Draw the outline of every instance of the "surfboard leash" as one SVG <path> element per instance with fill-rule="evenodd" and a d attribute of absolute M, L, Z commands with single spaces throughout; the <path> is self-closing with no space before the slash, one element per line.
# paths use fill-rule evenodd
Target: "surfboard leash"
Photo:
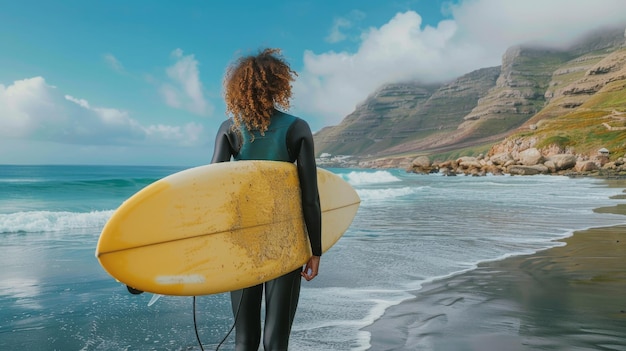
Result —
<path fill-rule="evenodd" d="M 219 349 L 227 339 L 230 335 L 234 329 L 237 321 L 241 305 L 243 298 L 244 291 L 243 290 L 241 296 L 239 300 L 233 324 L 225 336 L 216 347 L 215 351 L 219 351 Z M 199 334 L 198 330 L 196 314 L 196 296 L 193 296 L 193 319 L 194 327 L 196 338 L 200 347 L 201 351 L 205 351 L 202 344 Z"/>
<path fill-rule="evenodd" d="M 196 308 L 196 296 L 193 296 L 193 319 L 194 327 L 196 338 L 200 347 L 201 351 L 204 351 L 203 345 L 199 336 L 198 327 L 197 327 Z"/>

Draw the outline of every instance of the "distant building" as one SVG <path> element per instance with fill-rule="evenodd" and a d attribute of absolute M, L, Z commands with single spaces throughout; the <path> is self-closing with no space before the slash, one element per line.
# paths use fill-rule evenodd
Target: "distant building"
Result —
<path fill-rule="evenodd" d="M 606 156 L 608 157 L 610 153 L 609 150 L 605 148 L 602 148 L 598 150 L 598 154 L 601 156 Z"/>

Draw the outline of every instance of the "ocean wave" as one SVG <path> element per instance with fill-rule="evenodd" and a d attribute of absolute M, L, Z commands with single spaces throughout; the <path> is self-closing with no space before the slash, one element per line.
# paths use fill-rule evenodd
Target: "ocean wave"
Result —
<path fill-rule="evenodd" d="M 114 210 L 108 210 L 104 211 L 93 211 L 84 213 L 68 212 L 36 211 L 19 212 L 8 214 L 0 214 L 0 233 L 27 233 L 50 232 L 56 232 L 74 229 L 102 228 L 114 212 Z"/>
<path fill-rule="evenodd" d="M 405 196 L 412 195 L 421 191 L 421 187 L 403 187 L 401 188 L 396 188 L 374 189 L 357 189 L 357 193 L 365 205 L 368 201 L 386 200 Z"/>
<path fill-rule="evenodd" d="M 144 187 L 157 180 L 159 178 L 144 177 L 140 178 L 118 178 L 87 180 L 65 180 L 33 179 L 20 179 L 16 178 L 8 179 L 0 179 L 0 185 L 4 187 L 14 187 L 21 190 L 30 188 L 34 190 L 51 189 L 82 189 L 115 188 L 138 187 Z"/>
<path fill-rule="evenodd" d="M 353 171 L 346 174 L 341 175 L 348 183 L 354 186 L 372 184 L 389 183 L 402 181 L 393 175 L 388 171 L 362 172 L 364 171 Z"/>

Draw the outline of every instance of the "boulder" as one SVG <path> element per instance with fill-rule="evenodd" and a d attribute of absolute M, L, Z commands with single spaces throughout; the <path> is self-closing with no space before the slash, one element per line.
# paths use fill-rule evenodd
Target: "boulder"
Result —
<path fill-rule="evenodd" d="M 548 167 L 541 165 L 526 166 L 522 165 L 513 165 L 508 168 L 508 172 L 512 175 L 530 175 L 545 174 L 549 172 Z"/>
<path fill-rule="evenodd" d="M 577 158 L 574 154 L 558 154 L 549 157 L 547 160 L 553 162 L 556 171 L 565 170 L 573 168 L 576 166 Z"/>
<path fill-rule="evenodd" d="M 443 167 L 439 169 L 439 171 L 442 175 L 447 176 L 456 176 L 456 173 L 452 170 L 446 167 Z"/>
<path fill-rule="evenodd" d="M 427 169 L 431 167 L 431 162 L 428 156 L 419 156 L 412 161 L 412 165 L 415 167 L 417 167 L 423 169 Z"/>
<path fill-rule="evenodd" d="M 579 172 L 587 172 L 594 171 L 598 169 L 598 167 L 596 163 L 592 161 L 579 161 L 581 162 L 577 162 L 575 166 L 575 170 Z"/>
<path fill-rule="evenodd" d="M 444 161 L 437 164 L 435 166 L 440 169 L 445 168 L 453 168 L 453 165 L 451 160 L 446 160 L 448 161 Z"/>
<path fill-rule="evenodd" d="M 529 148 L 519 153 L 518 157 L 521 164 L 527 166 L 531 166 L 539 164 L 541 164 L 543 160 L 543 157 L 541 153 L 538 149 L 534 148 Z"/>
<path fill-rule="evenodd" d="M 502 166 L 506 164 L 508 162 L 513 160 L 513 159 L 512 155 L 508 152 L 503 152 L 494 155 L 490 157 L 490 160 L 493 164 Z"/>
<path fill-rule="evenodd" d="M 618 167 L 615 162 L 608 162 L 602 166 L 603 169 L 608 170 L 617 170 Z"/>
<path fill-rule="evenodd" d="M 557 171 L 557 168 L 555 164 L 556 163 L 551 160 L 548 160 L 544 162 L 544 167 L 545 165 L 548 169 L 550 173 L 553 173 Z"/>
<path fill-rule="evenodd" d="M 482 165 L 478 159 L 474 157 L 465 156 L 457 159 L 458 166 L 464 169 L 476 168 L 481 169 Z"/>

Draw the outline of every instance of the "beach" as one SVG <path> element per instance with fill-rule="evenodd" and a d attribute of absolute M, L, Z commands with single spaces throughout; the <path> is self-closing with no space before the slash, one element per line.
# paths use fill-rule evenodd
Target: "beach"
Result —
<path fill-rule="evenodd" d="M 364 329 L 371 333 L 371 350 L 478 350 L 482 351 L 517 350 L 626 350 L 626 226 L 621 225 L 577 231 L 569 238 L 559 240 L 563 245 L 528 255 L 510 257 L 504 260 L 482 263 L 474 270 L 426 284 L 414 293 L 415 297 L 389 308 L 381 319 Z M 596 212 L 626 215 L 626 205 L 598 208 Z M 610 186 L 625 187 L 625 181 L 608 181 Z M 625 198 L 621 194 L 615 198 Z"/>
<path fill-rule="evenodd" d="M 624 282 L 626 215 L 626 182 L 587 177 L 529 176 L 448 177 L 412 174 L 397 170 L 332 169 L 356 189 L 362 201 L 355 220 L 341 239 L 323 257 L 320 276 L 310 282 L 304 282 L 290 340 L 290 351 L 439 350 L 626 350 L 626 307 Z M 171 167 L 97 166 L 0 166 L 0 346 L 0 350 L 199 350 L 195 327 L 206 350 L 214 350 L 234 323 L 228 294 L 199 296 L 195 314 L 192 297 L 164 296 L 149 306 L 153 294 L 132 295 L 103 270 L 93 254 L 102 228 L 118 206 L 137 190 L 178 169 Z M 219 350 L 234 350 L 232 333 Z"/>

